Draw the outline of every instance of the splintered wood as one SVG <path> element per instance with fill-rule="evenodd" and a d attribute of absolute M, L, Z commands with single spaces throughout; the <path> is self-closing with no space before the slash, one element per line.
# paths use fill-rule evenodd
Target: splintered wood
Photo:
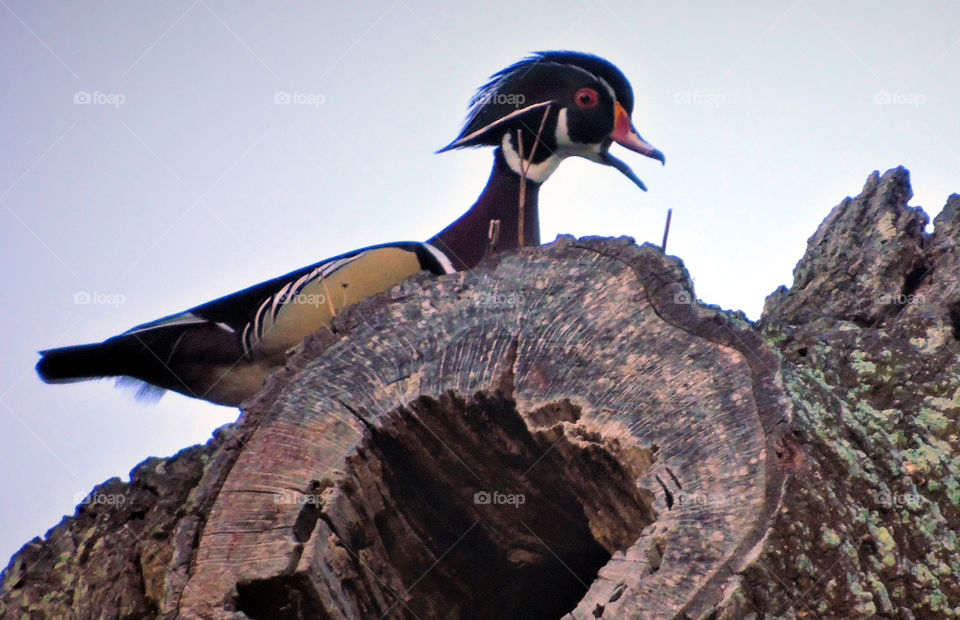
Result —
<path fill-rule="evenodd" d="M 321 346 L 308 347 L 296 365 L 252 408 L 258 421 L 218 493 L 202 533 L 178 612 L 184 616 L 223 617 L 240 610 L 252 617 L 506 617 L 649 618 L 701 613 L 719 602 L 737 572 L 751 562 L 781 500 L 784 474 L 778 462 L 776 428 L 790 413 L 777 379 L 778 359 L 751 328 L 725 314 L 696 304 L 683 266 L 652 246 L 637 247 L 631 240 L 566 239 L 502 257 L 465 274 L 414 279 L 345 313 Z"/>

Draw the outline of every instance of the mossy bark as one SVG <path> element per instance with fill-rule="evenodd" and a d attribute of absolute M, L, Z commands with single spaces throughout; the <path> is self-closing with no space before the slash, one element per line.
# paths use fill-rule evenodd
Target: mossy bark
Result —
<path fill-rule="evenodd" d="M 960 220 L 954 195 L 928 235 L 923 211 L 906 206 L 911 192 L 905 169 L 871 176 L 862 194 L 837 206 L 816 233 L 796 271 L 794 287 L 770 295 L 760 324 L 697 302 L 681 262 L 631 240 L 569 239 L 495 258 L 472 272 L 436 279 L 416 278 L 341 315 L 334 330 L 311 337 L 235 424 L 221 429 L 210 443 L 137 466 L 128 484 L 109 480 L 71 517 L 17 553 L 3 574 L 0 595 L 2 617 L 405 618 L 409 617 L 640 618 L 664 617 L 945 618 L 960 614 L 958 417 L 960 413 Z"/>

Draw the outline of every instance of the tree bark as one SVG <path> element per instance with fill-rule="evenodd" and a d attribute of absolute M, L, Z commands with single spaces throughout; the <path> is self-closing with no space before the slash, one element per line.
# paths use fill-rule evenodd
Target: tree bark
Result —
<path fill-rule="evenodd" d="M 905 169 L 871 177 L 860 196 L 840 203 L 812 238 L 791 287 L 770 295 L 760 324 L 697 302 L 681 261 L 630 240 L 562 237 L 552 244 L 500 256 L 467 273 L 411 280 L 344 313 L 333 329 L 310 338 L 235 423 L 219 430 L 209 444 L 138 465 L 127 485 L 115 479 L 97 487 L 76 514 L 18 552 L 2 575 L 0 609 L 3 616 L 249 618 L 531 618 L 950 617 L 960 611 L 958 415 L 960 411 L 960 251 L 960 197 L 952 196 L 930 235 L 922 211 L 906 206 L 911 193 Z"/>

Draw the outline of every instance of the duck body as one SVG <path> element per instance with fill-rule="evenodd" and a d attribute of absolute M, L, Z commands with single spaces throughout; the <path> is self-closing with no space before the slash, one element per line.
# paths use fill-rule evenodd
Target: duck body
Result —
<path fill-rule="evenodd" d="M 432 245 L 416 242 L 398 242 L 364 248 L 331 258 L 181 312 L 133 328 L 101 343 L 44 350 L 36 370 L 46 382 L 54 383 L 115 376 L 129 377 L 142 382 L 141 395 L 147 397 L 157 390 L 172 390 L 221 405 L 237 406 L 257 393 L 270 373 L 285 362 L 287 352 L 307 336 L 331 324 L 336 314 L 360 300 L 386 290 L 417 272 L 426 271 L 438 275 L 455 271 L 449 258 Z"/>
<path fill-rule="evenodd" d="M 538 188 L 566 157 L 577 156 L 616 168 L 644 190 L 643 184 L 624 163 L 607 153 L 613 141 L 662 162 L 663 155 L 639 137 L 628 118 L 633 106 L 632 90 L 620 70 L 601 58 L 576 52 L 540 52 L 497 73 L 475 95 L 460 136 L 441 151 L 481 146 L 494 146 L 494 165 L 484 190 L 469 210 L 426 242 L 397 242 L 362 248 L 302 268 L 179 313 L 138 326 L 102 342 L 43 350 L 36 371 L 46 383 L 61 383 L 110 377 L 139 383 L 141 396 L 148 397 L 170 390 L 222 405 L 239 406 L 258 394 L 268 376 L 284 363 L 288 352 L 310 334 L 330 325 L 337 313 L 361 300 L 386 290 L 414 274 L 425 271 L 438 275 L 471 269 L 491 254 L 540 243 Z"/>

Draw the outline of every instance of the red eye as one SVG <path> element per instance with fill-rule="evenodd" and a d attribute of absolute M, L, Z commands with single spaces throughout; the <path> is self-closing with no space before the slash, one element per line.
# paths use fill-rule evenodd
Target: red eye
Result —
<path fill-rule="evenodd" d="M 582 109 L 589 109 L 598 105 L 599 99 L 597 91 L 590 88 L 581 88 L 575 95 L 574 100 L 577 106 Z"/>

